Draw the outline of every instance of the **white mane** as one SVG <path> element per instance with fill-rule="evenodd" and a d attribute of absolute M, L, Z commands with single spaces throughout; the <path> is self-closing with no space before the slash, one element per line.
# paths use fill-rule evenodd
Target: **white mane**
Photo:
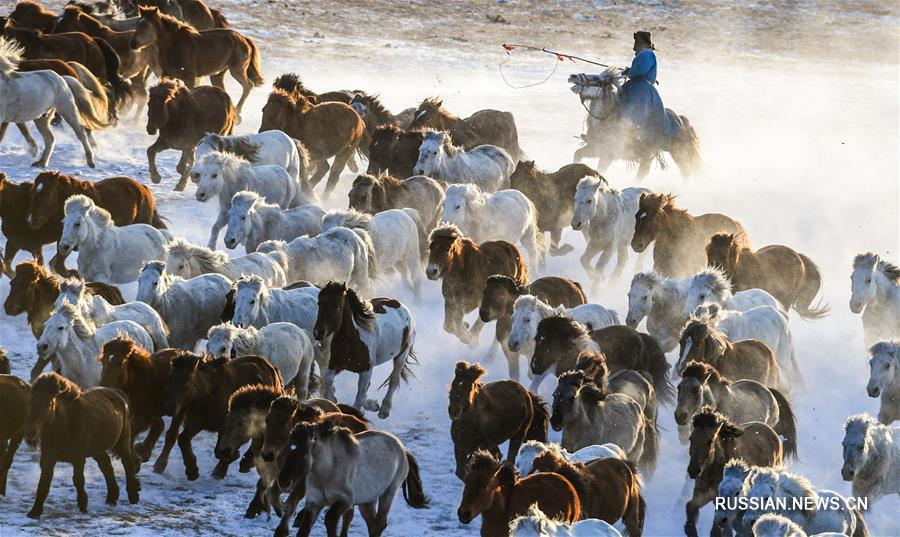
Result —
<path fill-rule="evenodd" d="M 101 207 L 97 206 L 91 198 L 80 194 L 69 197 L 66 201 L 64 207 L 65 216 L 74 215 L 81 217 L 87 216 L 96 223 L 101 226 L 112 225 L 112 218 L 109 212 Z"/>
<path fill-rule="evenodd" d="M 0 37 L 0 73 L 9 76 L 16 72 L 19 64 L 24 54 L 24 48 L 16 40 Z"/>

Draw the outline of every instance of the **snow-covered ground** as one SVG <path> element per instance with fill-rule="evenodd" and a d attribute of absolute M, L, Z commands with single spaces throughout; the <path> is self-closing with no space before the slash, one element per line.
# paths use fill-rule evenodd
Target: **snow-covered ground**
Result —
<path fill-rule="evenodd" d="M 840 66 L 746 65 L 723 58 L 698 62 L 661 52 L 660 89 L 666 105 L 689 117 L 702 138 L 706 169 L 702 177 L 685 184 L 674 168 L 654 171 L 647 184 L 656 189 L 678 193 L 678 204 L 695 214 L 712 211 L 725 213 L 743 222 L 756 247 L 774 243 L 787 244 L 812 257 L 823 268 L 825 299 L 834 307 L 831 316 L 808 323 L 791 314 L 791 324 L 808 387 L 792 398 L 798 418 L 800 459 L 790 468 L 809 477 L 816 486 L 849 494 L 851 487 L 840 479 L 842 424 L 847 416 L 861 411 L 877 412 L 877 401 L 866 396 L 867 364 L 860 319 L 848 311 L 850 262 L 856 253 L 872 250 L 898 260 L 898 64 L 894 48 L 888 47 L 890 54 L 877 61 Z M 524 90 L 510 89 L 496 73 L 503 56 L 501 48 L 456 53 L 451 38 L 424 47 L 403 38 L 390 39 L 390 49 L 368 29 L 310 40 L 308 31 L 285 43 L 236 2 L 222 2 L 227 17 L 259 41 L 267 80 L 282 72 L 297 71 L 312 89 L 361 88 L 380 95 L 391 110 L 401 110 L 431 95 L 441 95 L 447 107 L 463 116 L 482 108 L 508 109 L 516 116 L 522 148 L 545 170 L 569 163 L 582 129 L 583 110 L 564 82 L 570 72 L 591 71 L 588 65 L 563 65 L 545 84 Z M 141 503 L 105 506 L 103 478 L 93 464 L 86 465 L 90 513 L 77 513 L 69 466 L 59 464 L 41 522 L 27 520 L 39 474 L 38 453 L 23 444 L 10 472 L 7 498 L 0 498 L 0 535 L 130 535 L 135 534 L 268 535 L 277 522 L 264 516 L 250 522 L 241 518 L 253 492 L 254 476 L 233 470 L 223 482 L 212 479 L 214 435 L 202 433 L 194 441 L 202 476 L 197 482 L 187 482 L 177 447 L 165 475 L 154 474 L 149 463 L 143 467 Z M 420 304 L 393 278 L 380 284 L 379 294 L 398 297 L 409 305 L 417 319 L 417 377 L 397 392 L 393 416 L 374 425 L 397 435 L 419 459 L 431 508 L 411 511 L 398 496 L 389 519 L 388 535 L 475 535 L 480 521 L 464 527 L 455 517 L 462 486 L 455 476 L 445 395 L 456 359 L 477 360 L 487 365 L 490 380 L 504 377 L 506 366 L 499 354 L 488 355 L 494 329 L 484 330 L 479 348 L 473 351 L 442 331 L 442 300 L 438 283 L 428 281 Z M 149 185 L 174 233 L 204 245 L 216 207 L 195 201 L 191 185 L 186 193 L 174 193 L 176 152 L 163 153 L 159 158 L 164 184 L 150 185 L 144 151 L 153 140 L 140 124 L 126 124 L 99 134 L 98 169 L 85 168 L 83 155 L 71 132 L 61 131 L 51 165 L 66 173 L 93 179 L 125 174 Z M 660 411 L 662 433 L 660 470 L 646 485 L 648 536 L 679 536 L 684 519 L 683 505 L 676 504 L 687 462 L 687 450 L 677 439 L 671 406 Z M 0 344 L 8 350 L 15 374 L 26 376 L 35 358 L 34 340 L 22 316 L 13 318 L 0 313 Z M 867 516 L 872 536 L 900 536 L 900 499 L 890 496 L 873 505 Z M 35 175 L 18 134 L 10 134 L 0 148 L 0 168 L 14 180 L 28 180 Z M 503 70 L 514 86 L 540 80 L 553 68 L 553 58 L 514 56 Z M 576 245 L 576 253 L 551 260 L 542 275 L 563 275 L 587 282 L 577 259 L 584 242 L 569 229 L 563 239 Z M 591 298 L 624 314 L 631 263 L 626 277 Z M 268 88 L 259 88 L 248 101 L 238 133 L 256 132 Z M 618 163 L 605 174 L 619 187 L 631 184 L 633 171 Z M 345 402 L 352 398 L 356 378 L 348 374 L 339 377 L 338 396 Z M 344 207 L 352 174 L 346 173 L 329 207 Z M 627 34 L 611 59 L 623 65 L 630 57 Z M 701 511 L 701 535 L 709 529 L 711 506 Z M 350 534 L 364 535 L 364 525 L 358 516 Z M 0 300 L 8 294 L 9 280 L 0 279 Z M 134 298 L 135 284 L 122 287 L 127 298 Z M 553 383 L 545 383 L 543 394 L 549 397 Z M 321 520 L 313 535 L 325 535 Z M 388 373 L 378 369 L 376 382 Z M 233 98 L 238 88 L 229 82 Z"/>

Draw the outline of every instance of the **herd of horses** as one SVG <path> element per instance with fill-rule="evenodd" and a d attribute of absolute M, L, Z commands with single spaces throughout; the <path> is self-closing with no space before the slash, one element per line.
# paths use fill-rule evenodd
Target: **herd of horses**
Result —
<path fill-rule="evenodd" d="M 0 215 L 6 250 L 1 268 L 11 282 L 4 312 L 24 316 L 37 343 L 30 381 L 11 375 L 7 357 L 0 352 L 0 494 L 21 440 L 40 449 L 40 478 L 30 518 L 41 518 L 57 462 L 71 463 L 79 511 L 88 511 L 83 463 L 93 457 L 104 476 L 110 506 L 120 498 L 110 454 L 122 462 L 129 503 L 140 501 L 139 469 L 165 437 L 152 469 L 162 473 L 177 442 L 189 481 L 201 475 L 191 440 L 204 431 L 216 433 L 214 478 L 224 479 L 232 462 L 259 475 L 245 517 L 276 512 L 275 536 L 288 535 L 295 512 L 299 535 L 308 535 L 322 510 L 328 535 L 346 534 L 357 506 L 371 536 L 383 534 L 396 492 L 415 510 L 430 506 L 417 459 L 396 435 L 376 428 L 367 411 L 388 418 L 400 383 L 415 374 L 417 328 L 412 306 L 375 293 L 395 273 L 419 301 L 425 279 L 441 282 L 445 333 L 474 348 L 485 325 L 497 322 L 491 352 L 499 348 L 508 363 L 508 378 L 486 383 L 484 366 L 458 361 L 449 388 L 450 433 L 462 494 L 457 515 L 463 525 L 481 517 L 481 535 L 642 535 L 647 512 L 643 486 L 660 464 L 659 412 L 669 407 L 690 457 L 685 477 L 685 534 L 696 537 L 699 510 L 716 498 L 834 498 L 838 509 L 715 508 L 712 535 L 869 535 L 863 513 L 837 492 L 817 488 L 787 466 L 800 450 L 792 397 L 803 385 L 803 367 L 792 337 L 789 311 L 811 321 L 828 315 L 829 306 L 816 301 L 824 280 L 813 259 L 783 244 L 753 248 L 745 226 L 724 214 L 691 214 L 670 195 L 642 187 L 615 188 L 598 171 L 576 162 L 549 174 L 524 158 L 512 113 L 488 109 L 460 119 L 435 98 L 393 115 L 376 96 L 360 90 L 314 93 L 293 73 L 276 78 L 257 134 L 233 135 L 249 92 L 264 83 L 258 47 L 200 0 L 143 0 L 122 19 L 106 5 L 71 3 L 59 14 L 26 0 L 0 19 L 0 84 L 19 107 L 0 106 L 3 128 L 15 122 L 35 155 L 38 150 L 26 123 L 33 121 L 46 142 L 37 166 L 46 167 L 54 145 L 51 122 L 57 115 L 75 130 L 93 167 L 93 132 L 114 126 L 120 113 L 147 114 L 146 132 L 160 137 L 147 149 L 151 181 L 162 181 L 154 156 L 165 149 L 181 150 L 176 191 L 196 182 L 196 203 L 219 202 L 206 247 L 174 236 L 147 186 L 125 176 L 87 182 L 52 170 L 16 183 L 0 172 Z M 841 476 L 870 501 L 900 492 L 900 448 L 890 424 L 900 419 L 900 268 L 876 253 L 862 253 L 852 261 L 850 311 L 861 315 L 871 368 L 867 394 L 882 401 L 879 415 L 852 415 L 846 423 Z M 652 244 L 652 270 L 633 274 L 624 324 L 616 311 L 589 301 L 606 283 L 620 280 L 630 256 L 640 265 Z M 583 234 L 586 246 L 579 258 L 591 285 L 546 274 L 546 256 L 568 256 L 576 247 L 560 243 L 566 227 Z M 326 211 L 321 205 L 338 188 L 345 167 L 354 173 L 347 209 Z M 359 377 L 353 404 L 340 404 L 334 377 L 345 370 Z M 385 397 L 369 398 L 373 372 L 389 363 Z M 237 106 L 223 88 L 226 71 L 242 86 Z M 247 254 L 233 257 L 217 248 L 222 229 L 227 250 L 243 246 Z M 139 289 L 130 302 L 116 286 L 133 282 Z M 551 402 L 538 394 L 542 382 L 556 382 Z M 56 243 L 56 253 L 46 266 L 42 247 Z M 77 250 L 77 269 L 67 269 L 65 258 Z M 562 433 L 559 444 L 549 442 L 550 429 Z M 23 249 L 34 259 L 13 264 Z M 531 382 L 522 385 L 521 358 Z"/>

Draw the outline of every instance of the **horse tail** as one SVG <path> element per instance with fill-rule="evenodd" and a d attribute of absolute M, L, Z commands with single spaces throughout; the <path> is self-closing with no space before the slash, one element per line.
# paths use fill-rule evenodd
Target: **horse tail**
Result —
<path fill-rule="evenodd" d="M 830 312 L 830 306 L 820 299 L 816 306 L 812 306 L 812 302 L 818 294 L 822 287 L 823 282 L 820 270 L 816 264 L 808 257 L 802 254 L 798 254 L 803 263 L 804 271 L 804 277 L 794 301 L 793 307 L 798 314 L 805 320 L 812 320 L 822 318 Z"/>
<path fill-rule="evenodd" d="M 851 537 L 869 537 L 869 530 L 866 521 L 859 509 L 855 507 L 851 509 L 852 515 L 855 520 L 855 526 Z"/>
<path fill-rule="evenodd" d="M 93 94 L 83 85 L 76 79 L 69 76 L 62 77 L 65 81 L 73 97 L 78 116 L 85 128 L 92 130 L 100 130 L 110 126 L 113 122 L 108 111 L 106 95 L 103 93 L 99 96 Z"/>
<path fill-rule="evenodd" d="M 646 368 L 652 378 L 651 382 L 656 392 L 658 400 L 663 403 L 669 404 L 674 402 L 676 391 L 669 378 L 669 372 L 670 366 L 666 360 L 665 355 L 655 338 L 646 334 L 639 334 L 645 348 L 645 353 L 648 357 Z"/>
<path fill-rule="evenodd" d="M 625 465 L 629 468 L 634 478 L 626 495 L 628 499 L 622 518 L 622 522 L 625 527 L 625 534 L 631 537 L 636 537 L 643 534 L 643 529 L 646 513 L 646 502 L 641 494 L 642 480 L 636 466 L 632 461 L 624 460 Z"/>
<path fill-rule="evenodd" d="M 129 83 L 119 75 L 119 71 L 121 62 L 119 56 L 108 42 L 103 38 L 94 38 L 104 57 L 105 70 L 106 78 L 112 89 L 113 99 L 117 109 L 125 109 L 130 103 L 133 96 L 133 90 Z"/>
<path fill-rule="evenodd" d="M 430 502 L 424 491 L 419 468 L 417 461 L 413 454 L 409 451 L 405 449 L 405 453 L 408 464 L 408 471 L 402 485 L 403 496 L 407 504 L 414 509 L 420 509 L 427 508 Z"/>
<path fill-rule="evenodd" d="M 209 8 L 214 22 L 214 28 L 221 29 L 227 29 L 232 27 L 220 10 Z"/>
<path fill-rule="evenodd" d="M 644 440 L 640 463 L 648 475 L 652 476 L 655 472 L 658 461 L 659 451 L 659 433 L 657 424 L 655 420 L 648 420 L 645 414 L 644 419 Z"/>
<path fill-rule="evenodd" d="M 797 444 L 796 417 L 789 402 L 779 390 L 769 388 L 776 401 L 779 411 L 779 418 L 773 429 L 782 439 L 784 450 L 785 458 L 790 457 L 798 461 Z"/>
<path fill-rule="evenodd" d="M 672 145 L 670 153 L 685 176 L 689 177 L 695 172 L 699 170 L 703 163 L 700 153 L 700 142 L 695 130 L 686 116 L 680 116 L 668 109 L 665 111 L 675 117 L 681 128 Z"/>
<path fill-rule="evenodd" d="M 246 40 L 250 49 L 250 61 L 247 70 L 247 76 L 252 83 L 256 86 L 261 86 L 265 84 L 265 80 L 262 74 L 260 56 L 258 49 L 254 41 L 248 38 Z"/>
<path fill-rule="evenodd" d="M 352 416 L 364 422 L 368 423 L 368 421 L 364 414 L 358 409 L 352 406 L 344 404 L 339 403 L 337 405 L 341 413 Z"/>
<path fill-rule="evenodd" d="M 536 258 L 535 268 L 543 266 L 548 247 L 548 243 L 544 234 L 538 227 L 539 216 L 538 209 L 532 201 L 526 197 L 531 207 L 533 219 L 530 225 L 530 234 L 535 246 Z"/>
<path fill-rule="evenodd" d="M 550 416 L 546 401 L 538 394 L 528 391 L 533 411 L 533 416 L 529 427 L 523 440 L 536 440 L 545 443 L 547 442 L 547 433 Z"/>
<path fill-rule="evenodd" d="M 373 241 L 371 235 L 367 230 L 361 235 L 366 245 L 366 259 L 369 279 L 374 282 L 378 277 L 379 274 L 376 254 Z"/>

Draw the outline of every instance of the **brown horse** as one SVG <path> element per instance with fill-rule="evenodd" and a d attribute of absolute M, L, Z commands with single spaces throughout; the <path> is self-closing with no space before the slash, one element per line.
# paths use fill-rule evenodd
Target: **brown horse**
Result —
<path fill-rule="evenodd" d="M 638 211 L 635 215 L 635 230 L 631 245 L 635 252 L 643 252 L 653 241 L 655 244 L 653 250 L 654 270 L 664 276 L 675 278 L 684 278 L 704 269 L 707 264 L 705 248 L 712 236 L 719 232 L 734 233 L 746 238 L 746 233 L 740 223 L 722 214 L 710 213 L 694 217 L 685 210 L 674 206 L 675 196 L 670 194 L 651 194 L 643 193 L 640 198 Z"/>
<path fill-rule="evenodd" d="M 0 375 L 0 406 L 3 410 L 0 420 L 0 496 L 5 496 L 8 472 L 16 452 L 23 438 L 23 427 L 29 404 L 31 391 L 31 386 L 21 378 L 11 375 L 7 372 Z"/>
<path fill-rule="evenodd" d="M 48 34 L 53 32 L 55 26 L 58 18 L 58 14 L 52 11 L 46 9 L 37 3 L 27 0 L 23 0 L 18 2 L 13 10 L 8 17 L 15 25 L 22 28 L 28 28 L 41 31 Z"/>
<path fill-rule="evenodd" d="M 697 537 L 696 522 L 699 516 L 699 510 L 716 497 L 719 483 L 722 479 L 725 465 L 732 459 L 741 460 L 750 466 L 768 467 L 782 464 L 784 454 L 780 437 L 772 428 L 762 422 L 750 422 L 737 426 L 729 422 L 726 418 L 709 407 L 705 407 L 693 416 L 690 439 L 688 475 L 695 480 L 692 498 L 686 504 L 686 520 L 684 531 L 690 537 Z"/>
<path fill-rule="evenodd" d="M 638 537 L 642 535 L 646 510 L 646 503 L 641 494 L 641 485 L 637 468 L 633 462 L 612 458 L 597 459 L 586 463 L 568 461 L 555 450 L 546 450 L 534 459 L 533 468 L 539 472 L 553 472 L 561 475 L 570 482 L 578 493 L 582 510 L 582 518 L 594 518 L 603 520 L 611 524 L 621 519 L 625 527 L 629 537 Z"/>
<path fill-rule="evenodd" d="M 176 168 L 181 177 L 174 190 L 182 191 L 186 188 L 194 159 L 194 151 L 198 142 L 208 133 L 231 135 L 238 119 L 237 113 L 227 93 L 222 89 L 212 86 L 202 86 L 190 89 L 177 80 L 164 79 L 151 89 L 149 94 L 147 131 L 151 136 L 159 132 L 159 137 L 147 150 L 150 174 L 153 183 L 158 183 L 162 180 L 155 163 L 157 153 L 169 149 L 181 150 L 181 156 Z"/>
<path fill-rule="evenodd" d="M 307 149 L 314 171 L 310 180 L 314 186 L 328 173 L 328 178 L 324 194 L 326 199 L 336 186 L 343 168 L 353 160 L 353 156 L 363 138 L 365 131 L 365 125 L 360 117 L 349 105 L 339 102 L 324 102 L 320 104 L 314 104 L 301 94 L 290 94 L 281 89 L 277 89 L 270 94 L 262 112 L 262 119 L 259 132 L 270 130 L 281 130 L 302 143 Z M 326 159 L 333 157 L 334 161 L 330 169 Z"/>
<path fill-rule="evenodd" d="M 396 116 L 387 109 L 381 101 L 378 95 L 367 95 L 363 93 L 356 93 L 349 104 L 359 113 L 366 125 L 367 136 L 370 138 L 376 129 L 381 126 L 386 126 L 395 125 L 401 128 L 405 128 L 409 126 L 414 116 L 415 108 L 408 108 Z M 367 143 L 366 152 L 369 149 Z"/>
<path fill-rule="evenodd" d="M 524 286 L 517 283 L 510 277 L 501 275 L 492 275 L 486 280 L 479 308 L 479 319 L 485 323 L 497 320 L 496 338 L 508 362 L 510 378 L 519 380 L 519 353 L 511 351 L 508 346 L 512 325 L 513 306 L 518 297 L 526 294 L 535 296 L 553 307 L 561 305 L 569 308 L 586 303 L 586 297 L 579 283 L 566 278 L 554 277 L 540 278 Z"/>
<path fill-rule="evenodd" d="M 360 90 L 351 91 L 347 90 L 340 90 L 321 93 L 317 93 L 305 87 L 299 75 L 295 73 L 287 73 L 278 76 L 273 83 L 273 88 L 283 90 L 295 98 L 301 95 L 313 104 L 329 102 L 338 102 L 346 104 L 350 104 L 354 95 L 359 94 L 365 94 Z"/>
<path fill-rule="evenodd" d="M 472 457 L 465 476 L 465 484 L 458 512 L 459 521 L 466 525 L 478 516 L 482 516 L 481 537 L 509 537 L 512 520 L 527 513 L 528 509 L 534 504 L 550 518 L 569 524 L 578 520 L 582 509 L 577 492 L 573 486 L 565 477 L 553 472 L 541 472 L 519 479 L 513 467 L 503 465 L 488 452 L 478 451 Z"/>
<path fill-rule="evenodd" d="M 520 253 L 515 246 L 505 241 L 490 241 L 479 244 L 464 236 L 458 228 L 450 224 L 443 224 L 434 230 L 429 237 L 429 257 L 425 275 L 431 280 L 442 279 L 442 294 L 444 298 L 444 330 L 455 335 L 465 343 L 477 343 L 478 334 L 485 323 L 479 317 L 470 331 L 463 320 L 464 315 L 480 306 L 482 291 L 490 275 L 504 275 L 509 277 L 519 286 L 526 285 L 528 276 L 525 264 Z"/>
<path fill-rule="evenodd" d="M 110 457 L 110 452 L 120 459 L 124 468 L 129 502 L 133 504 L 139 501 L 140 484 L 137 475 L 141 461 L 134 452 L 130 409 L 126 396 L 117 390 L 99 387 L 84 392 L 75 384 L 58 374 L 52 372 L 41 374 L 32 385 L 30 402 L 24 425 L 24 439 L 33 447 L 40 446 L 40 460 L 41 474 L 33 507 L 27 514 L 28 518 L 39 519 L 50 487 L 56 462 L 70 462 L 73 468 L 73 482 L 76 488 L 78 509 L 83 513 L 87 511 L 88 499 L 85 489 L 84 466 L 86 458 L 91 457 L 96 461 L 105 478 L 107 489 L 106 504 L 115 506 L 120 495 Z"/>
<path fill-rule="evenodd" d="M 139 0 L 138 4 L 148 7 L 156 7 L 163 12 L 174 16 L 200 31 L 208 30 L 216 28 L 230 28 L 230 25 L 219 10 L 211 9 L 201 0 Z M 174 10 L 170 6 L 174 3 L 176 7 Z"/>
<path fill-rule="evenodd" d="M 467 461 L 476 450 L 486 450 L 499 455 L 499 445 L 508 440 L 506 464 L 513 467 L 521 444 L 529 439 L 546 442 L 549 414 L 545 401 L 538 395 L 530 392 L 515 380 L 502 380 L 484 384 L 478 380 L 487 372 L 479 365 L 461 361 L 456 363 L 455 376 L 450 386 L 448 411 L 451 421 L 451 438 L 454 444 L 457 477 L 464 480 Z"/>
<path fill-rule="evenodd" d="M 55 302 L 60 292 L 61 278 L 36 261 L 30 260 L 19 263 L 10 282 L 10 291 L 4 303 L 4 310 L 7 315 L 14 316 L 26 312 L 26 319 L 36 340 L 41 337 L 44 324 L 55 308 Z M 111 285 L 99 282 L 89 282 L 85 285 L 88 293 L 101 296 L 112 305 L 119 305 L 124 304 L 124 299 L 118 289 Z"/>
<path fill-rule="evenodd" d="M 46 244 L 50 244 L 58 240 L 61 234 L 61 222 L 48 222 L 36 229 L 31 228 L 26 222 L 32 194 L 32 183 L 28 181 L 17 183 L 10 182 L 4 173 L 0 172 L 0 219 L 2 219 L 2 232 L 7 240 L 3 263 L 8 270 L 12 272 L 12 262 L 18 250 L 24 250 L 30 253 L 39 264 L 43 264 L 42 247 Z M 11 272 L 7 272 L 8 276 L 12 277 Z"/>
<path fill-rule="evenodd" d="M 436 97 L 424 99 L 416 110 L 410 129 L 431 129 L 449 132 L 454 142 L 468 150 L 480 145 L 493 145 L 507 150 L 514 161 L 520 160 L 525 156 L 519 145 L 515 120 L 511 113 L 490 109 L 480 110 L 463 120 L 444 109 L 442 100 Z"/>
<path fill-rule="evenodd" d="M 567 371 L 574 370 L 581 352 L 601 349 L 611 372 L 626 370 L 645 371 L 650 375 L 652 384 L 660 401 L 668 403 L 674 401 L 674 389 L 668 378 L 669 367 L 664 354 L 657 341 L 653 337 L 623 325 L 615 325 L 591 332 L 583 325 L 568 317 L 557 315 L 543 319 L 537 327 L 535 349 L 530 366 L 533 374 L 541 375 L 555 365 L 555 372 L 558 377 Z"/>
<path fill-rule="evenodd" d="M 148 434 L 142 443 L 135 445 L 135 450 L 144 462 L 149 461 L 153 448 L 165 428 L 163 406 L 167 381 L 171 370 L 171 360 L 180 353 L 175 349 L 165 349 L 153 354 L 138 346 L 131 339 L 124 337 L 117 337 L 104 345 L 99 358 L 102 366 L 100 385 L 120 390 L 128 396 L 132 414 L 132 431 L 135 436 L 148 429 Z M 166 460 L 175 442 L 178 431 L 178 424 L 174 421 L 166 436 L 164 448 L 160 458 Z"/>
<path fill-rule="evenodd" d="M 410 177 L 415 175 L 414 169 L 419 157 L 419 148 L 424 138 L 424 130 L 403 130 L 394 125 L 377 127 L 372 134 L 369 149 L 367 174 L 373 175 L 389 173 L 397 177 Z"/>
<path fill-rule="evenodd" d="M 720 233 L 712 236 L 706 248 L 707 263 L 711 266 L 721 267 L 732 282 L 732 293 L 755 288 L 766 290 L 787 307 L 793 307 L 802 318 L 809 319 L 816 319 L 826 316 L 830 309 L 829 305 L 820 303 L 815 307 L 811 304 L 823 286 L 820 270 L 810 258 L 786 246 L 778 245 L 771 245 L 761 248 L 755 252 L 741 242 L 741 238 L 734 234 Z"/>
<path fill-rule="evenodd" d="M 716 328 L 709 319 L 693 318 L 685 325 L 680 337 L 679 362 L 687 363 L 691 361 L 701 362 L 709 364 L 727 378 L 735 380 L 754 380 L 768 387 L 775 388 L 780 387 L 778 366 L 774 353 L 770 347 L 759 340 L 747 339 L 732 343 L 725 334 Z"/>
<path fill-rule="evenodd" d="M 192 481 L 199 478 L 199 471 L 191 443 L 192 438 L 203 430 L 219 432 L 224 424 L 227 413 L 229 399 L 232 393 L 243 386 L 254 384 L 268 385 L 283 391 L 280 375 L 267 359 L 257 356 L 245 356 L 230 360 L 221 358 L 211 360 L 184 351 L 172 360 L 172 368 L 165 391 L 164 413 L 174 416 L 173 420 L 183 420 L 183 428 L 177 439 L 184 461 L 186 477 Z M 220 461 L 212 473 L 214 478 L 221 479 L 225 477 L 230 461 Z M 161 471 L 165 468 L 155 467 L 154 471 Z"/>
<path fill-rule="evenodd" d="M 565 165 L 556 172 L 550 173 L 540 171 L 535 165 L 535 161 L 519 161 L 510 179 L 510 188 L 523 192 L 535 205 L 538 215 L 538 227 L 541 232 L 549 232 L 551 239 L 550 255 L 561 256 L 575 250 L 572 245 L 559 246 L 563 229 L 570 225 L 574 209 L 574 198 L 577 185 L 582 178 L 590 176 L 601 177 L 599 173 L 587 166 L 579 163 Z"/>
<path fill-rule="evenodd" d="M 231 29 L 216 29 L 199 32 L 193 27 L 159 11 L 156 7 L 141 7 L 139 11 L 141 19 L 132 37 L 130 47 L 136 50 L 155 43 L 158 50 L 160 67 L 163 76 L 180 79 L 190 88 L 194 88 L 201 77 L 210 76 L 211 83 L 224 91 L 224 76 L 227 71 L 242 86 L 242 94 L 236 106 L 238 117 L 243 105 L 253 88 L 264 84 L 258 49 L 252 40 Z"/>
<path fill-rule="evenodd" d="M 363 212 L 374 214 L 391 209 L 413 208 L 418 212 L 424 233 L 430 233 L 437 225 L 441 216 L 444 197 L 444 188 L 438 181 L 424 176 L 414 176 L 401 180 L 389 175 L 383 174 L 378 176 L 360 175 L 355 179 L 348 195 L 350 208 Z M 427 249 L 427 235 L 421 238 L 422 247 Z"/>

